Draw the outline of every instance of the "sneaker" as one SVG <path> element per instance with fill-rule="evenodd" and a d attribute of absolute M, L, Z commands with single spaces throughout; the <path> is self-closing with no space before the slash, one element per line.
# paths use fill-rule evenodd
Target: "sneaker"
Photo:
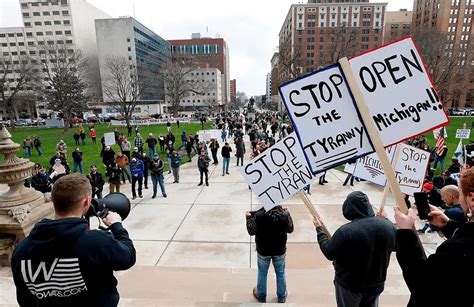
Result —
<path fill-rule="evenodd" d="M 261 300 L 257 297 L 256 288 L 257 287 L 254 287 L 252 292 L 255 299 L 258 299 L 256 300 L 260 303 L 264 303 L 267 301 L 265 300 Z"/>
<path fill-rule="evenodd" d="M 163 194 L 163 197 L 166 198 L 167 196 L 167 194 Z"/>
<path fill-rule="evenodd" d="M 417 232 L 421 234 L 424 234 L 424 232 L 425 234 L 424 229 L 417 229 Z"/>

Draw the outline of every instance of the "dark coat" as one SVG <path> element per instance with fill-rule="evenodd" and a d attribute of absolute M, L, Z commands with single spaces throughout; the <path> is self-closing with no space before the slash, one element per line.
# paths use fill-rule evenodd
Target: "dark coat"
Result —
<path fill-rule="evenodd" d="M 335 268 L 335 281 L 344 288 L 350 291 L 358 293 L 372 293 L 377 294 L 383 291 L 391 253 L 395 250 L 396 236 L 396 231 L 392 223 L 387 219 L 375 217 L 372 207 L 367 197 L 364 193 L 356 191 L 349 194 L 343 205 L 343 216 L 351 222 L 340 227 L 330 240 L 321 227 L 317 227 L 317 235 L 321 250 L 328 260 L 332 260 Z"/>

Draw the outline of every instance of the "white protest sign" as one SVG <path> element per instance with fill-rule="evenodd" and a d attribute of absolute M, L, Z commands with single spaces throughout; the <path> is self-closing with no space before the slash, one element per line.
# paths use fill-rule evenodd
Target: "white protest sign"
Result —
<path fill-rule="evenodd" d="M 381 163 L 376 153 L 374 153 L 358 159 L 356 165 L 352 166 L 353 170 L 351 173 L 356 177 L 367 180 L 373 183 L 384 186 L 386 185 L 386 179 L 384 175 L 384 171 Z M 391 146 L 385 150 L 387 154 L 389 160 L 392 164 L 396 149 L 396 146 Z M 344 172 L 350 172 L 351 168 L 345 168 Z"/>
<path fill-rule="evenodd" d="M 445 112 L 424 65 L 411 37 L 407 37 L 395 42 L 352 58 L 349 60 L 357 85 L 362 93 L 364 100 L 375 123 L 385 147 L 427 132 L 435 128 L 449 124 L 449 119 Z"/>
<path fill-rule="evenodd" d="M 217 129 L 211 129 L 213 130 L 208 130 L 209 134 L 210 132 L 211 138 L 220 139 L 221 137 L 221 130 Z"/>
<path fill-rule="evenodd" d="M 398 160 L 392 162 L 396 176 L 396 180 L 402 192 L 409 195 L 413 195 L 413 193 L 421 191 L 429 161 L 430 153 L 405 144 L 401 144 L 391 147 L 386 151 L 392 161 L 394 157 L 396 147 L 400 147 L 400 152 Z M 358 160 L 354 173 L 354 176 L 367 180 L 376 184 L 384 186 L 387 184 L 383 168 L 379 167 L 380 163 L 376 155 L 369 155 Z"/>
<path fill-rule="evenodd" d="M 468 139 L 470 138 L 470 134 L 471 130 L 469 129 L 457 129 L 456 134 L 456 138 L 461 139 Z"/>
<path fill-rule="evenodd" d="M 285 138 L 266 150 L 243 167 L 240 168 L 241 173 L 266 210 L 270 209 L 299 192 L 302 188 L 311 183 L 314 178 L 306 162 L 304 155 L 297 138 L 296 133 L 293 132 Z"/>
<path fill-rule="evenodd" d="M 365 155 L 374 151 L 368 137 L 355 106 L 339 65 L 334 65 L 287 83 L 280 87 L 280 94 L 286 106 L 311 171 L 315 174 L 342 164 L 348 161 Z"/>
<path fill-rule="evenodd" d="M 108 133 L 104 133 L 105 145 L 107 146 L 111 146 L 115 144 L 115 136 L 114 132 L 110 132 Z"/>

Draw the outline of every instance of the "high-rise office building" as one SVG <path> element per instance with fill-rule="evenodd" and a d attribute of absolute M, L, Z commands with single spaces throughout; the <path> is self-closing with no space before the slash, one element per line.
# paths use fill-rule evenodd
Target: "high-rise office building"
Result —
<path fill-rule="evenodd" d="M 171 55 L 170 44 L 158 35 L 131 17 L 125 17 L 123 18 L 117 18 L 99 19 L 95 20 L 97 47 L 102 84 L 107 81 L 107 74 L 109 73 L 106 67 L 107 60 L 113 57 L 126 60 L 128 64 L 136 70 L 140 84 L 144 85 L 142 92 L 139 93 L 141 101 L 165 101 L 164 82 L 161 74 L 171 59 Z M 103 96 L 104 102 L 110 99 L 104 91 Z"/>
<path fill-rule="evenodd" d="M 226 103 L 230 101 L 230 82 L 229 59 L 229 49 L 224 39 L 220 38 L 209 38 L 201 37 L 198 33 L 194 33 L 191 39 L 185 39 L 169 40 L 172 50 L 172 54 L 175 54 L 179 56 L 185 55 L 191 57 L 193 62 L 202 67 L 218 68 L 222 75 L 222 102 Z"/>
<path fill-rule="evenodd" d="M 106 18 L 110 16 L 83 0 L 19 0 L 24 27 L 8 28 L 0 28 L 0 46 L 3 58 L 9 58 L 13 61 L 17 61 L 23 56 L 35 58 L 46 52 L 44 46 L 61 45 L 69 52 L 80 50 L 83 56 L 87 61 L 87 74 L 91 87 L 88 93 L 91 97 L 101 99 L 101 86 L 96 44 L 94 20 L 98 18 Z M 38 100 L 35 113 L 41 114 L 47 112 L 45 104 Z M 0 115 L 5 115 L 5 110 L 0 110 Z M 15 75 L 12 71 L 11 78 L 15 79 Z"/>
<path fill-rule="evenodd" d="M 409 35 L 411 34 L 412 12 L 405 9 L 402 9 L 398 11 L 386 11 L 385 23 L 384 38 L 384 43 L 388 43 Z"/>
<path fill-rule="evenodd" d="M 379 2 L 369 2 L 369 0 L 310 0 L 307 4 L 294 4 L 290 7 L 279 34 L 280 83 L 300 75 L 313 71 L 336 62 L 340 57 L 354 55 L 381 45 L 383 41 L 383 33 L 384 19 L 387 3 Z"/>
<path fill-rule="evenodd" d="M 414 0 L 413 12 L 412 27 L 414 32 L 429 29 L 435 29 L 438 34 L 446 37 L 445 46 L 445 55 L 456 59 L 457 64 L 463 68 L 465 76 L 461 77 L 461 81 L 453 75 L 449 76 L 450 82 L 446 91 L 453 93 L 444 102 L 448 108 L 455 108 L 460 107 L 473 108 L 474 98 L 474 76 L 473 69 L 474 65 L 473 40 L 473 26 L 474 0 Z M 446 95 L 441 92 L 442 98 Z"/>

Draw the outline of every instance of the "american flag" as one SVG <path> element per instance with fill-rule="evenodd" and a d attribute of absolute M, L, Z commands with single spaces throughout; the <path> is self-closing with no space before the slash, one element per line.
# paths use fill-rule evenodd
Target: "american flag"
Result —
<path fill-rule="evenodd" d="M 435 146 L 436 150 L 436 154 L 439 156 L 441 156 L 443 153 L 445 144 L 444 135 L 444 126 L 439 132 L 437 136 L 436 144 Z"/>

